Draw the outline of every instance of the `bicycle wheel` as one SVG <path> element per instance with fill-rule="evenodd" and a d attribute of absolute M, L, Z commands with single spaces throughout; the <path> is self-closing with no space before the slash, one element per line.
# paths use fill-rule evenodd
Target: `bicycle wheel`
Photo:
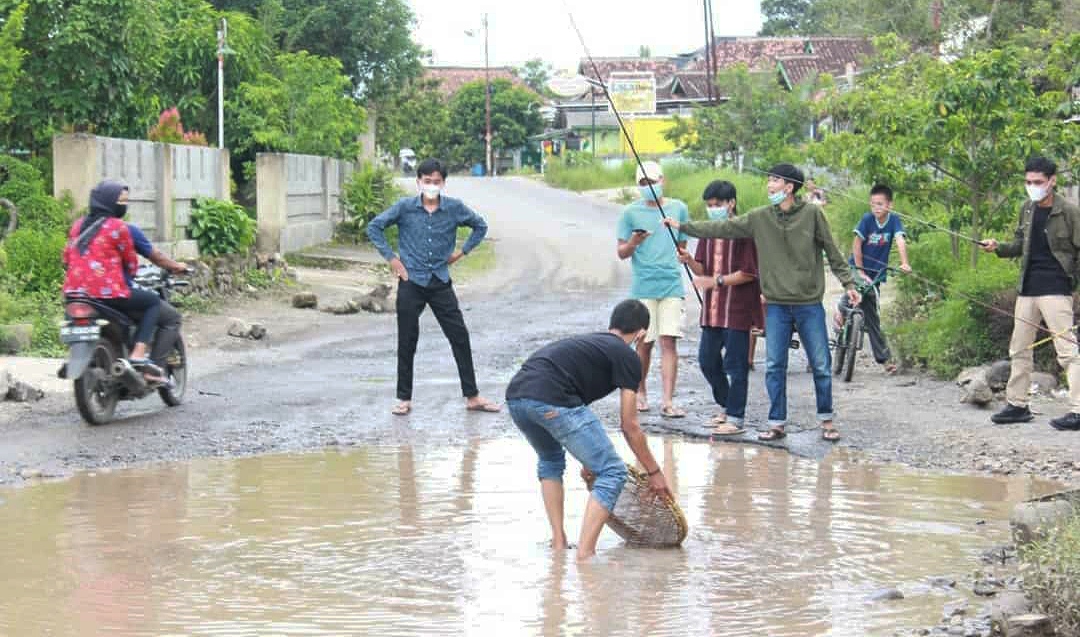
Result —
<path fill-rule="evenodd" d="M 844 382 L 848 382 L 852 379 L 858 347 L 858 342 L 861 338 L 863 327 L 863 314 L 860 312 L 852 312 L 848 318 L 848 331 L 846 357 L 846 369 L 843 375 Z"/>
<path fill-rule="evenodd" d="M 835 341 L 833 356 L 833 367 L 834 375 L 838 376 L 842 373 L 845 363 L 845 355 L 847 348 L 847 342 L 849 333 L 848 328 L 848 324 L 845 320 L 845 323 L 837 334 Z"/>

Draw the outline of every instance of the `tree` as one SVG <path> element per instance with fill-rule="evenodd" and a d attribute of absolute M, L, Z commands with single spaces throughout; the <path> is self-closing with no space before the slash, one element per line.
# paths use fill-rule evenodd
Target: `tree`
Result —
<path fill-rule="evenodd" d="M 356 136 L 365 130 L 365 112 L 349 95 L 351 85 L 336 59 L 301 52 L 279 54 L 274 61 L 274 71 L 261 73 L 254 81 L 242 84 L 238 89 L 232 110 L 235 114 L 237 135 L 236 147 L 241 153 L 259 150 L 290 152 L 348 158 L 356 156 Z"/>
<path fill-rule="evenodd" d="M 547 90 L 547 83 L 551 76 L 552 69 L 552 65 L 540 58 L 535 58 L 526 62 L 521 68 L 517 70 L 517 74 L 521 77 L 525 84 L 538 93 L 542 94 L 546 94 Z"/>
<path fill-rule="evenodd" d="M 439 87 L 439 81 L 428 78 L 411 82 L 381 105 L 377 111 L 376 138 L 381 149 L 396 157 L 402 148 L 411 148 L 420 157 L 449 157 L 450 123 L 451 117 L 448 103 Z"/>
<path fill-rule="evenodd" d="M 537 95 L 526 89 L 514 86 L 509 80 L 497 79 L 491 82 L 491 100 L 492 148 L 496 151 L 518 148 L 525 145 L 529 136 L 540 133 L 543 129 L 543 119 L 539 112 L 540 101 Z M 485 154 L 484 142 L 485 126 L 485 82 L 479 81 L 463 85 L 450 101 L 450 121 L 452 127 L 448 146 L 449 160 L 458 165 L 466 165 L 477 162 L 482 162 Z"/>
<path fill-rule="evenodd" d="M 405 0 L 213 0 L 215 8 L 242 11 L 259 18 L 272 33 L 281 49 L 290 52 L 307 51 L 316 55 L 338 58 L 356 93 L 363 100 L 378 102 L 386 98 L 399 86 L 420 75 L 420 47 L 410 38 L 414 17 Z"/>
<path fill-rule="evenodd" d="M 767 36 L 800 35 L 817 35 L 823 32 L 819 13 L 817 9 L 818 3 L 813 0 L 761 0 L 761 13 L 764 20 L 758 35 Z"/>
<path fill-rule="evenodd" d="M 217 129 L 217 33 L 222 18 L 227 19 L 228 29 L 227 47 L 232 51 L 225 59 L 225 95 L 230 95 L 243 83 L 253 81 L 272 61 L 272 42 L 260 23 L 244 13 L 215 11 L 210 4 L 201 0 L 161 0 L 158 5 L 159 17 L 170 26 L 162 43 L 163 53 L 161 78 L 154 91 L 156 111 L 176 106 L 183 115 L 186 126 L 209 133 Z M 237 114 L 226 110 L 226 121 L 231 121 Z M 232 141 L 230 126 L 225 129 Z"/>
<path fill-rule="evenodd" d="M 814 151 L 820 161 L 849 170 L 868 182 L 884 180 L 926 209 L 932 204 L 944 205 L 947 217 L 942 222 L 979 240 L 987 229 L 1008 227 L 1015 219 L 1015 203 L 1021 199 L 1023 163 L 1032 153 L 1069 154 L 1074 162 L 1080 141 L 1080 130 L 1062 123 L 1062 104 L 1068 102 L 1066 80 L 1075 70 L 1080 46 L 1080 35 L 1074 34 L 1054 45 L 1052 54 L 1040 54 L 1015 46 L 975 53 L 948 64 L 927 55 L 913 55 L 896 37 L 880 38 L 875 45 L 883 53 L 876 69 L 862 77 L 857 89 L 835 97 L 829 108 L 838 120 L 848 122 L 850 131 L 831 135 Z M 1030 78 L 1033 64 L 1045 64 L 1044 87 L 1037 92 Z M 978 249 L 972 245 L 972 264 L 978 259 Z M 959 257 L 960 245 L 954 237 L 954 255 Z M 1049 68 L 1065 62 L 1066 68 Z"/>
<path fill-rule="evenodd" d="M 22 60 L 27 52 L 17 46 L 22 36 L 27 5 L 23 3 L 10 12 L 0 28 L 0 123 L 5 123 L 11 121 L 12 94 L 21 75 Z"/>
<path fill-rule="evenodd" d="M 160 73 L 165 27 L 158 21 L 155 0 L 27 0 L 25 26 L 19 47 L 26 51 L 19 88 L 13 95 L 12 120 L 4 129 L 9 143 L 39 149 L 47 147 L 54 133 L 68 126 L 78 129 L 92 129 L 102 134 L 131 137 L 141 136 L 146 126 L 156 115 L 152 88 Z M 0 14 L 8 14 L 13 4 L 12 0 L 0 0 Z"/>
<path fill-rule="evenodd" d="M 651 57 L 651 48 L 647 45 L 639 45 L 639 58 L 647 59 Z"/>
<path fill-rule="evenodd" d="M 751 72 L 745 64 L 721 71 L 717 78 L 717 83 L 729 97 L 728 102 L 712 107 L 696 108 L 692 119 L 676 117 L 676 125 L 664 135 L 693 157 L 711 165 L 719 159 L 733 161 L 739 150 L 753 156 L 755 164 L 764 166 L 787 156 L 790 146 L 806 139 L 813 117 L 810 95 L 813 84 L 796 87 L 795 91 L 787 91 L 778 81 L 774 73 Z"/>

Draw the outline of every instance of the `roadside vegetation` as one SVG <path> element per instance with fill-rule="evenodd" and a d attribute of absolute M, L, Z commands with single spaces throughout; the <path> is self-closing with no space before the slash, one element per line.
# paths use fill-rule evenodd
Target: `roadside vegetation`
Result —
<path fill-rule="evenodd" d="M 1058 637 L 1080 637 L 1080 514 L 1049 530 L 1045 538 L 1030 545 L 1021 551 L 1022 569 L 1024 580 L 1024 589 L 1032 601 L 1036 610 L 1044 613 L 1053 620 Z"/>

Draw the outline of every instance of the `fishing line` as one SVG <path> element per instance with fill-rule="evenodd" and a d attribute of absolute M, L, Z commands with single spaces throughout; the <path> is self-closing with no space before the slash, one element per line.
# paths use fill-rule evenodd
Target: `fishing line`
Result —
<path fill-rule="evenodd" d="M 1076 339 L 1064 336 L 1067 332 L 1075 331 L 1076 327 L 1072 326 L 1056 333 L 1041 324 L 1021 318 L 1007 311 L 990 304 L 956 291 L 950 291 L 942 284 L 913 272 L 907 272 L 883 263 L 887 271 L 903 276 L 909 276 L 925 284 L 938 288 L 942 291 L 943 298 L 947 296 L 954 296 L 983 308 L 1034 328 L 1039 332 L 1045 332 L 1051 335 L 1033 343 L 1024 349 L 1031 349 L 1060 337 L 1074 345 L 1080 345 Z M 861 270 L 864 273 L 875 272 L 865 267 L 850 266 L 857 270 Z M 872 259 L 880 263 L 880 260 Z M 864 259 L 868 258 L 864 254 Z"/>
<path fill-rule="evenodd" d="M 950 235 L 971 243 L 981 246 L 985 245 L 984 240 L 979 240 L 934 223 L 906 213 L 903 213 L 893 208 L 889 210 L 904 219 L 908 219 L 946 233 Z M 767 176 L 773 176 L 768 172 L 751 166 L 746 168 L 747 171 L 761 174 Z M 838 195 L 857 201 L 855 196 L 843 191 L 835 191 Z"/>
<path fill-rule="evenodd" d="M 566 1 L 562 0 L 571 24 L 580 42 L 594 73 L 595 80 L 587 80 L 591 91 L 594 84 L 600 87 L 614 115 L 637 165 L 642 174 L 646 173 L 641 157 L 637 151 L 632 139 L 602 77 L 598 66 L 593 58 L 581 32 Z M 655 190 L 651 179 L 646 179 L 650 194 L 657 205 L 662 219 L 668 218 L 664 210 L 660 199 Z M 692 284 L 694 276 L 687 263 L 683 263 L 683 268 L 691 282 L 691 286 L 701 306 L 703 304 L 703 299 L 700 291 Z M 665 226 L 677 252 L 679 248 L 677 237 L 673 229 L 669 226 Z"/>

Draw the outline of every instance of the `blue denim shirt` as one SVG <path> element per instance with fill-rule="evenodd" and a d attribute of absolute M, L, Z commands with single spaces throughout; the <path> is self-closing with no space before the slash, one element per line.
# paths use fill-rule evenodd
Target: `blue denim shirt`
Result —
<path fill-rule="evenodd" d="M 367 236 L 386 260 L 391 260 L 396 256 L 385 237 L 385 227 L 397 224 L 399 231 L 398 245 L 401 259 L 409 275 L 409 280 L 426 287 L 433 276 L 447 283 L 450 279 L 448 260 L 454 251 L 457 227 L 464 226 L 472 228 L 472 232 L 461 249 L 466 255 L 482 241 L 487 231 L 487 225 L 483 218 L 457 199 L 440 195 L 439 207 L 431 214 L 423 207 L 420 196 L 403 198 L 373 219 L 368 225 Z"/>

